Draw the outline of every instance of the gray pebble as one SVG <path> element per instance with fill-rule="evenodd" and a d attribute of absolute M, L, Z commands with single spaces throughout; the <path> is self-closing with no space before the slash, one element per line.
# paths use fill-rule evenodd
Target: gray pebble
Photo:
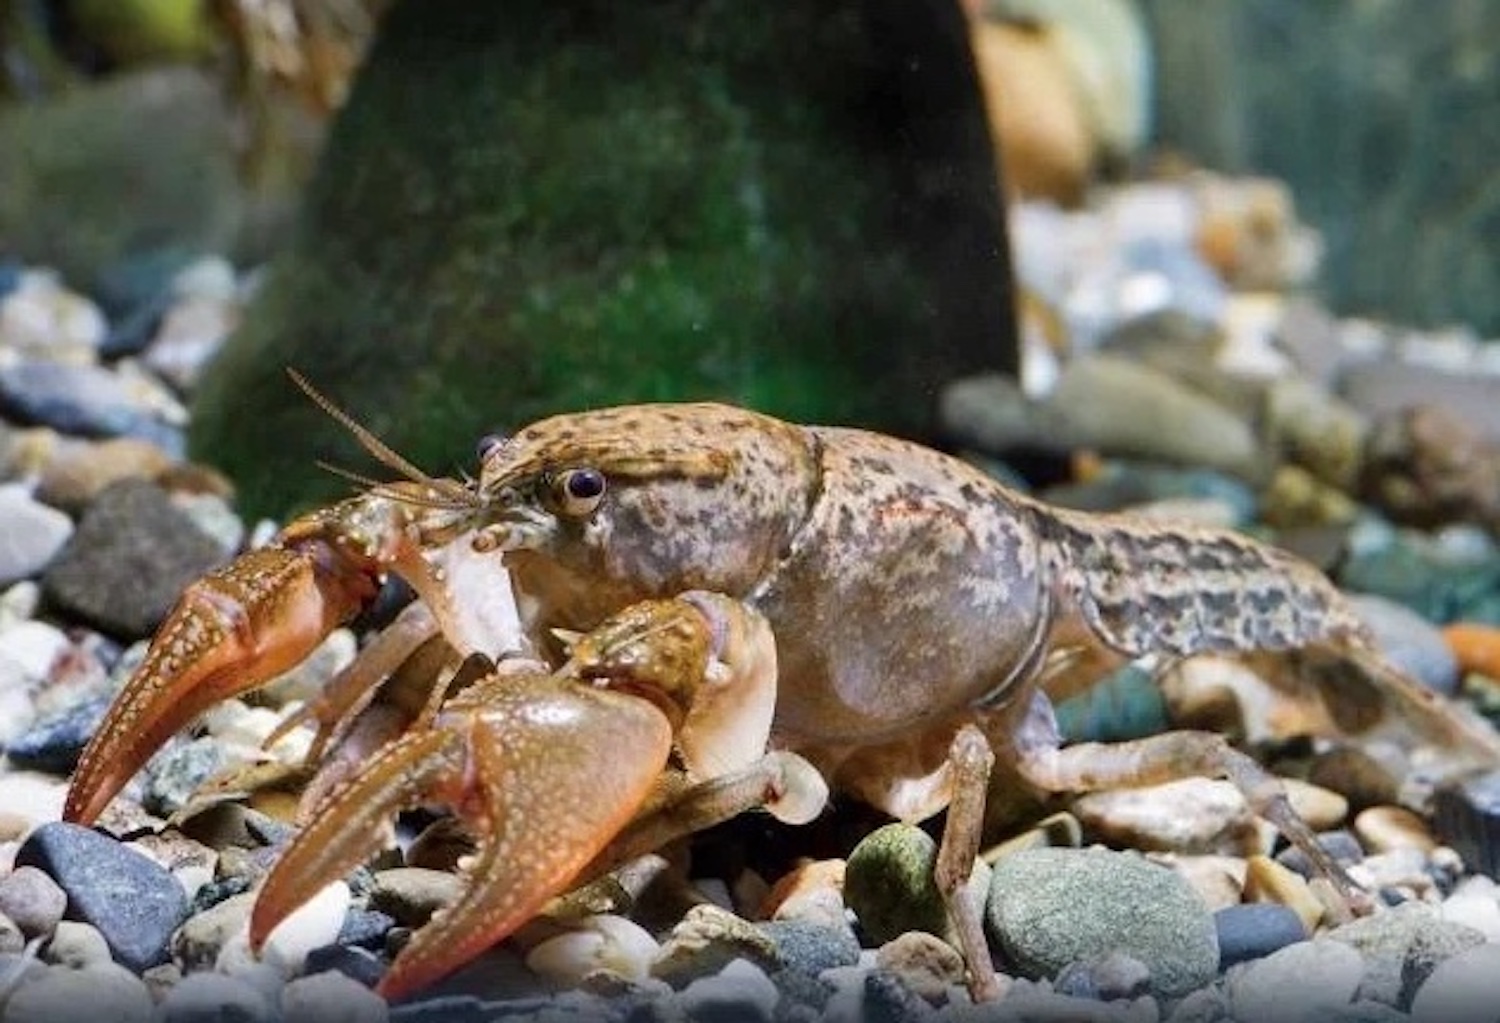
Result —
<path fill-rule="evenodd" d="M 756 924 L 756 929 L 771 940 L 780 967 L 800 970 L 815 975 L 828 968 L 858 963 L 860 952 L 859 944 L 848 927 L 838 928 L 797 920 L 782 920 Z"/>
<path fill-rule="evenodd" d="M 1377 645 L 1391 663 L 1436 692 L 1452 696 L 1460 680 L 1457 660 L 1438 627 L 1409 608 L 1385 597 L 1363 594 L 1350 594 L 1350 603 L 1372 634 Z"/>
<path fill-rule="evenodd" d="M 247 925 L 256 895 L 246 892 L 225 899 L 208 909 L 191 916 L 177 929 L 172 939 L 172 957 L 186 974 L 213 968 L 226 944 Z"/>
<path fill-rule="evenodd" d="M 0 954 L 19 954 L 25 948 L 26 940 L 19 925 L 5 915 L 0 914 Z"/>
<path fill-rule="evenodd" d="M 1117 950 L 1135 957 L 1149 968 L 1156 992 L 1169 996 L 1184 994 L 1210 981 L 1217 974 L 1219 951 L 1212 916 L 1182 875 L 1133 855 L 1099 849 L 1030 849 L 998 859 L 985 916 L 988 933 L 1007 959 L 1025 975 L 1051 977 L 1072 962 Z"/>
<path fill-rule="evenodd" d="M 1291 945 L 1269 956 L 1233 969 L 1227 977 L 1227 988 L 1235 1019 L 1241 1023 L 1284 1023 L 1288 1021 L 1317 1019 L 1320 1015 L 1348 1006 L 1353 1000 L 1364 974 L 1364 960 L 1352 946 L 1337 941 L 1315 940 Z"/>
<path fill-rule="evenodd" d="M 1070 964 L 1059 973 L 1054 982 L 1054 988 L 1058 993 L 1074 997 L 1106 1001 L 1137 998 L 1150 993 L 1151 975 L 1149 968 L 1137 958 L 1116 950 L 1112 951 Z"/>
<path fill-rule="evenodd" d="M 158 625 L 186 587 L 224 560 L 219 543 L 199 530 L 187 515 L 175 507 L 161 488 L 142 480 L 125 480 L 108 486 L 84 513 L 72 537 L 41 579 L 45 595 L 62 609 L 116 636 L 134 639 L 147 635 Z"/>
<path fill-rule="evenodd" d="M 115 371 L 99 365 L 71 365 L 33 360 L 0 368 L 0 411 L 19 421 L 50 426 L 62 433 L 97 437 L 130 436 L 152 441 L 175 456 L 182 456 L 185 447 L 181 430 L 161 420 L 133 394 L 131 388 Z"/>
<path fill-rule="evenodd" d="M 77 969 L 112 963 L 113 958 L 103 934 L 95 927 L 83 922 L 64 920 L 59 923 L 42 951 L 42 957 L 46 962 Z"/>
<path fill-rule="evenodd" d="M 78 970 L 60 967 L 50 967 L 44 975 L 20 987 L 6 1002 L 0 1017 L 1 1023 L 151 1023 L 154 1010 L 150 996 L 143 982 L 127 969 L 111 965 L 96 966 Z"/>
<path fill-rule="evenodd" d="M 185 976 L 166 994 L 157 1011 L 157 1023 L 274 1023 L 277 1014 L 259 990 L 236 977 L 210 972 L 201 972 Z"/>
<path fill-rule="evenodd" d="M 318 973 L 294 979 L 283 989 L 281 1001 L 283 1023 L 387 1023 L 390 1008 L 384 1000 L 363 985 L 341 973 L 331 971 Z"/>
<path fill-rule="evenodd" d="M 1412 990 L 1444 959 L 1483 942 L 1485 936 L 1470 927 L 1441 919 L 1431 906 L 1409 902 L 1385 912 L 1355 920 L 1329 931 L 1328 939 L 1348 944 L 1359 952 L 1364 962 L 1364 973 L 1359 989 L 1360 997 L 1400 1008 L 1409 1004 Z"/>
<path fill-rule="evenodd" d="M 677 1003 L 688 1016 L 695 1019 L 734 1021 L 741 1023 L 769 1022 L 780 996 L 778 989 L 761 968 L 745 959 L 735 959 L 713 976 L 697 978 L 676 995 Z"/>
<path fill-rule="evenodd" d="M 33 499 L 29 486 L 21 484 L 0 485 L 0 522 L 5 522 L 5 529 L 0 532 L 0 587 L 31 577 L 46 567 L 63 547 L 74 531 L 72 520 L 66 514 Z"/>
<path fill-rule="evenodd" d="M 1500 974 L 1500 944 L 1484 944 L 1448 959 L 1434 970 L 1414 996 L 1411 1007 L 1412 1023 L 1497 1023 L 1500 1019 L 1500 998 L 1496 998 L 1496 979 Z"/>
<path fill-rule="evenodd" d="M 0 880 L 0 912 L 13 921 L 28 938 L 49 935 L 61 920 L 67 904 L 66 894 L 47 874 L 33 867 L 21 866 Z"/>

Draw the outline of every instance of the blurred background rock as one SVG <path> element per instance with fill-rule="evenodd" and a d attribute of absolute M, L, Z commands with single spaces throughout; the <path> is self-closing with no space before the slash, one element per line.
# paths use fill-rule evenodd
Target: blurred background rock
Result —
<path fill-rule="evenodd" d="M 604 6 L 373 0 L 0 0 L 0 262 L 50 268 L 101 304 L 112 358 L 140 350 L 183 296 L 178 275 L 206 254 L 243 268 L 269 267 L 240 308 L 210 319 L 240 327 L 218 356 L 175 381 L 195 384 L 191 449 L 241 482 L 251 510 L 281 512 L 343 485 L 318 474 L 316 456 L 349 460 L 350 452 L 280 375 L 296 364 L 418 460 L 445 471 L 462 462 L 476 428 L 501 427 L 579 403 L 723 396 L 794 416 L 865 423 L 930 437 L 948 378 L 990 370 L 1018 380 L 1025 397 L 985 403 L 991 431 L 1007 408 L 1029 422 L 1027 444 L 1102 440 L 1087 430 L 1038 438 L 1037 421 L 1077 423 L 1079 380 L 1143 387 L 1128 371 L 1060 376 L 1063 363 L 1104 344 L 1227 405 L 1243 420 L 1265 397 L 1203 367 L 1266 372 L 1270 335 L 1318 385 L 1336 389 L 1365 414 L 1404 415 L 1414 404 L 1445 404 L 1490 444 L 1500 435 L 1473 358 L 1391 372 L 1387 359 L 1348 364 L 1349 350 L 1386 347 L 1385 328 L 1336 320 L 1358 314 L 1435 332 L 1430 350 L 1500 331 L 1494 106 L 1500 9 L 1485 0 L 1311 4 L 1296 0 L 849 0 L 814 12 L 665 0 L 609 16 Z M 1311 467 L 1315 477 L 1347 489 L 1363 434 Z M 1253 478 L 1274 466 L 1241 437 L 1210 460 Z"/>

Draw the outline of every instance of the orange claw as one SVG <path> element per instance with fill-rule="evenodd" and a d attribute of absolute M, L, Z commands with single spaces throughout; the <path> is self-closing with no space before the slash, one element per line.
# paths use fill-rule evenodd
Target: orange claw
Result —
<path fill-rule="evenodd" d="M 377 580 L 354 571 L 332 572 L 314 556 L 290 545 L 254 550 L 188 587 L 154 638 L 144 659 L 115 700 L 83 753 L 66 798 L 63 820 L 90 825 L 117 793 L 168 738 L 218 702 L 263 683 L 299 663 L 334 629 L 375 595 Z"/>
<path fill-rule="evenodd" d="M 395 1000 L 440 978 L 518 928 L 568 885 L 638 811 L 667 762 L 673 729 L 666 713 L 650 700 L 561 675 L 529 674 L 488 677 L 448 703 L 430 729 L 412 732 L 384 748 L 358 776 L 325 799 L 269 872 L 254 906 L 250 926 L 250 943 L 257 951 L 277 924 L 326 884 L 338 879 L 376 850 L 393 812 L 433 801 L 449 806 L 467 823 L 479 842 L 462 897 L 414 934 L 377 987 L 382 996 Z"/>

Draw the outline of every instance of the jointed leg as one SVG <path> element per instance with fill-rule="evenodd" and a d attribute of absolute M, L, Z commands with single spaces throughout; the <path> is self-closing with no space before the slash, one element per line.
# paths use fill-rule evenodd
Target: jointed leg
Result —
<path fill-rule="evenodd" d="M 749 810 L 764 809 L 785 823 L 800 824 L 809 822 L 822 811 L 828 796 L 827 784 L 817 770 L 800 756 L 783 750 L 769 753 L 749 767 L 691 785 L 634 819 L 580 875 L 580 882 L 595 878 L 619 865 L 660 848 L 673 840 L 723 822 Z"/>
<path fill-rule="evenodd" d="M 1315 834 L 1293 809 L 1281 782 L 1248 756 L 1230 745 L 1222 736 L 1210 732 L 1176 731 L 1131 741 L 1116 743 L 1080 743 L 1062 749 L 1050 703 L 1044 695 L 1036 694 L 1024 721 L 1013 736 L 1016 769 L 1025 779 L 1045 790 L 1056 792 L 1083 792 L 1152 785 L 1192 777 L 1222 777 L 1238 787 L 1253 812 L 1274 826 L 1307 857 L 1316 871 L 1329 880 L 1352 910 L 1359 912 L 1369 905 L 1369 897 L 1319 843 Z"/>
<path fill-rule="evenodd" d="M 953 790 L 934 872 L 934 878 L 956 930 L 969 973 L 969 990 L 976 1002 L 994 1000 L 1002 994 L 982 925 L 982 902 L 974 897 L 969 884 L 981 841 L 987 787 L 995 757 L 985 736 L 974 725 L 965 725 L 956 734 L 950 747 L 949 762 L 953 780 Z"/>

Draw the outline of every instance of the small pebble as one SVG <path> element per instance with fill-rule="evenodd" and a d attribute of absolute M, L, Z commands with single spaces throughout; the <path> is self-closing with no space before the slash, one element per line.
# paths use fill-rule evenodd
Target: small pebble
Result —
<path fill-rule="evenodd" d="M 1151 975 L 1148 967 L 1133 956 L 1117 951 L 1112 951 L 1070 964 L 1061 971 L 1053 982 L 1054 989 L 1061 995 L 1104 1001 L 1128 1000 L 1147 995 L 1151 986 Z"/>
<path fill-rule="evenodd" d="M 1248 961 L 1264 957 L 1308 937 L 1308 931 L 1301 917 L 1290 908 L 1272 903 L 1247 903 L 1218 910 L 1213 914 L 1219 942 L 1221 970 Z"/>
<path fill-rule="evenodd" d="M 211 1020 L 226 1023 L 276 1023 L 277 1014 L 260 991 L 236 977 L 209 972 L 186 975 L 164 997 L 157 1009 L 157 1023 L 206 1023 Z"/>
<path fill-rule="evenodd" d="M 24 984 L 11 995 L 0 1014 L 1 1023 L 152 1023 L 155 1008 L 144 983 L 128 969 L 113 965 L 100 965 L 81 969 L 50 967 L 45 974 Z"/>
<path fill-rule="evenodd" d="M 255 898 L 253 893 L 246 892 L 226 898 L 211 907 L 189 917 L 173 935 L 172 944 L 173 959 L 186 974 L 213 968 L 232 937 L 246 930 Z"/>
<path fill-rule="evenodd" d="M 1256 856 L 1248 861 L 1243 897 L 1247 903 L 1270 903 L 1283 906 L 1294 912 L 1302 921 L 1304 928 L 1311 934 L 1323 917 L 1326 909 L 1303 877 L 1268 857 Z"/>
<path fill-rule="evenodd" d="M 1228 782 L 1205 778 L 1187 778 L 1158 785 L 1089 793 L 1073 801 L 1072 809 L 1086 830 L 1111 846 L 1197 854 L 1249 855 L 1264 850 L 1260 826 L 1237 787 Z"/>
<path fill-rule="evenodd" d="M 1380 853 L 1400 849 L 1413 849 L 1425 854 L 1431 853 L 1438 845 L 1422 817 L 1402 806 L 1374 806 L 1366 809 L 1355 817 L 1353 828 L 1362 845 L 1372 853 Z"/>
<path fill-rule="evenodd" d="M 0 911 L 17 925 L 28 938 L 50 935 L 61 920 L 67 904 L 67 895 L 47 874 L 33 867 L 21 866 L 0 880 Z"/>
<path fill-rule="evenodd" d="M 847 906 L 855 913 L 866 938 L 878 945 L 910 930 L 924 930 L 956 943 L 956 936 L 933 875 L 937 857 L 937 844 L 931 836 L 913 825 L 897 823 L 883 826 L 868 835 L 850 852 L 845 869 L 844 895 Z M 968 883 L 973 895 L 982 900 L 989 883 L 989 868 L 978 860 Z"/>
<path fill-rule="evenodd" d="M 660 953 L 661 947 L 648 931 L 626 918 L 608 914 L 599 914 L 577 921 L 569 930 L 534 946 L 526 956 L 526 965 L 535 972 L 566 986 L 577 987 L 587 976 L 603 971 L 627 980 L 641 980 L 649 976 L 652 962 Z"/>
<path fill-rule="evenodd" d="M 677 996 L 678 1006 L 692 1019 L 721 1019 L 770 1021 L 780 997 L 779 991 L 762 969 L 748 960 L 734 959 L 725 965 L 717 974 L 692 981 Z"/>
<path fill-rule="evenodd" d="M 112 963 L 113 958 L 103 934 L 95 927 L 89 924 L 75 921 L 64 920 L 59 922 L 41 952 L 42 959 L 49 963 L 76 969 Z"/>
<path fill-rule="evenodd" d="M 964 982 L 966 968 L 961 954 L 951 946 L 927 932 L 910 930 L 878 948 L 876 958 L 877 967 L 898 976 L 909 988 L 930 1003 L 936 1005 L 946 1000 L 948 989 Z"/>
<path fill-rule="evenodd" d="M 14 483 L 0 485 L 0 522 L 4 522 L 6 528 L 0 532 L 0 587 L 31 577 L 45 568 L 64 546 L 74 531 L 73 522 L 66 514 L 33 499 L 29 485 Z"/>
<path fill-rule="evenodd" d="M 311 950 L 304 964 L 304 970 L 308 976 L 332 970 L 340 972 L 366 987 L 373 987 L 386 972 L 387 965 L 376 953 L 368 949 L 350 945 L 334 944 Z"/>
<path fill-rule="evenodd" d="M 651 975 L 678 987 L 718 972 L 734 959 L 745 959 L 769 969 L 779 968 L 778 952 L 774 941 L 753 924 L 710 903 L 693 906 L 662 943 L 661 950 L 651 968 Z"/>
<path fill-rule="evenodd" d="M 301 971 L 307 955 L 311 950 L 332 943 L 340 933 L 350 902 L 350 887 L 342 880 L 337 880 L 326 885 L 282 920 L 267 936 L 261 951 L 261 961 L 280 969 L 286 976 L 294 976 Z"/>
<path fill-rule="evenodd" d="M 1500 974 L 1500 944 L 1484 944 L 1452 957 L 1436 967 L 1415 994 L 1411 1003 L 1412 1023 L 1495 1023 L 1500 1020 L 1500 999 L 1496 999 L 1496 979 Z"/>
<path fill-rule="evenodd" d="M 43 576 L 43 591 L 59 608 L 116 636 L 134 640 L 153 631 L 186 587 L 224 560 L 219 543 L 199 530 L 184 513 L 174 508 L 163 490 L 143 480 L 124 480 L 105 489 L 83 515 L 74 534 Z"/>
<path fill-rule="evenodd" d="M 281 1002 L 282 1023 L 386 1023 L 391 1013 L 386 1002 L 363 985 L 338 972 L 326 971 L 291 980 L 282 991 Z"/>
<path fill-rule="evenodd" d="M 1352 1002 L 1364 975 L 1364 963 L 1359 953 L 1346 943 L 1326 940 L 1314 940 L 1290 945 L 1266 957 L 1237 967 L 1228 974 L 1227 988 L 1235 1019 L 1241 1023 L 1283 1023 L 1290 1020 L 1310 1020 L 1318 1018 L 1318 1014 L 1338 1011 Z"/>
<path fill-rule="evenodd" d="M 426 923 L 437 910 L 454 903 L 462 894 L 463 882 L 457 875 L 423 868 L 397 867 L 376 872 L 368 897 L 370 908 L 387 914 L 403 927 L 419 927 Z"/>

